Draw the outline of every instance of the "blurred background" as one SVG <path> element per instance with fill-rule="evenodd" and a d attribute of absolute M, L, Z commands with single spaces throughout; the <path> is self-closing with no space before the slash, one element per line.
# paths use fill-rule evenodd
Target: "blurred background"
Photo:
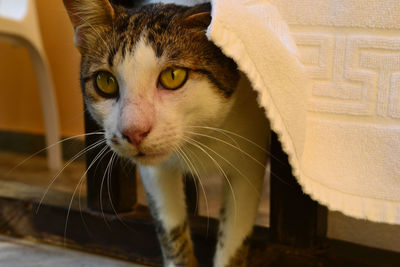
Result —
<path fill-rule="evenodd" d="M 37 0 L 37 7 L 43 43 L 49 60 L 55 86 L 60 116 L 61 135 L 65 137 L 83 133 L 83 106 L 79 82 L 79 53 L 75 48 L 72 40 L 73 30 L 61 0 Z M 0 90 L 0 131 L 8 131 L 39 134 L 44 134 L 44 125 L 42 117 L 38 87 L 30 58 L 26 48 L 19 46 L 15 46 L 5 42 L 0 42 L 0 82 L 2 90 Z"/>

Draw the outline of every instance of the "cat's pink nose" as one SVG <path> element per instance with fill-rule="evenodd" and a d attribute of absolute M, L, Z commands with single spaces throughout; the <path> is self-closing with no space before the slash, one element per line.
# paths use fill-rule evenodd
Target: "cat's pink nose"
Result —
<path fill-rule="evenodd" d="M 151 130 L 151 127 L 149 127 L 145 129 L 126 129 L 122 131 L 122 134 L 125 139 L 132 144 L 136 146 L 140 145 L 140 144 L 146 136 L 147 137 Z"/>

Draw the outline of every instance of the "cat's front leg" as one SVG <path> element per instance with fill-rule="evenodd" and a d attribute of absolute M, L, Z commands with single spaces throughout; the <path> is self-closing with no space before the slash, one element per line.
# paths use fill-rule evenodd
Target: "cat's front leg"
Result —
<path fill-rule="evenodd" d="M 182 175 L 179 170 L 159 167 L 151 167 L 143 166 L 139 168 L 147 194 L 150 208 L 155 223 L 158 236 L 162 250 L 164 261 L 164 265 L 169 267 L 178 266 L 193 267 L 197 266 L 197 261 L 194 255 L 186 211 L 186 207 Z"/>
<path fill-rule="evenodd" d="M 230 180 L 230 184 L 226 184 L 225 189 L 221 212 L 217 246 L 214 262 L 214 267 L 243 267 L 247 266 L 247 258 L 249 250 L 249 238 L 252 233 L 253 225 L 256 217 L 259 200 L 261 193 L 263 178 L 263 169 L 256 174 L 241 176 L 233 176 Z"/>

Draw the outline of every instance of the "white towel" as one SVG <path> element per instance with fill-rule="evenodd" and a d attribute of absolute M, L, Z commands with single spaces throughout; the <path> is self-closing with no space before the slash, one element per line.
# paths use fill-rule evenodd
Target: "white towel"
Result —
<path fill-rule="evenodd" d="M 240 69 L 247 74 L 254 88 L 259 94 L 259 102 L 265 109 L 273 130 L 277 133 L 292 166 L 294 174 L 306 193 L 332 210 L 337 210 L 354 217 L 400 225 L 400 9 L 399 0 L 351 0 L 345 1 L 315 0 L 213 0 L 212 22 L 207 32 L 209 38 L 237 63 Z M 284 22 L 279 13 L 283 14 Z"/>

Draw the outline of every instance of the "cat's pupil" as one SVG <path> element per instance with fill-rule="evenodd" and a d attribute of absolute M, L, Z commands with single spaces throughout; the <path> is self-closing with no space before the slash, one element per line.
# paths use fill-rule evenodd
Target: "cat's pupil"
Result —
<path fill-rule="evenodd" d="M 171 77 L 173 81 L 175 77 L 175 76 L 174 72 L 175 71 L 171 70 Z"/>

